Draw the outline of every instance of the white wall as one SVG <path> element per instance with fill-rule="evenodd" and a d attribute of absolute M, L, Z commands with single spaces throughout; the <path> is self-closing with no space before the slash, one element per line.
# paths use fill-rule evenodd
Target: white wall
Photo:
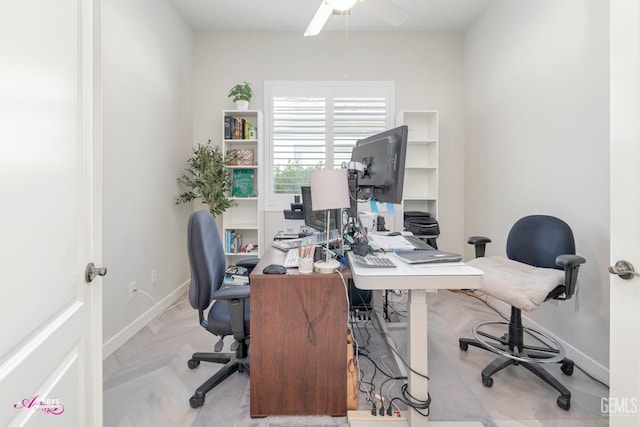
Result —
<path fill-rule="evenodd" d="M 192 146 L 192 33 L 167 0 L 111 0 L 103 3 L 104 151 L 104 262 L 108 269 L 103 288 L 105 357 L 139 330 L 182 292 L 190 277 L 186 255 L 186 223 L 192 207 L 188 205 L 176 206 L 174 200 L 179 191 L 176 179 L 184 167 Z M 141 290 L 149 294 L 156 302 L 141 293 L 129 299 L 128 284 L 135 281 Z M 158 284 L 151 285 L 151 272 L 157 270 Z"/>
<path fill-rule="evenodd" d="M 195 55 L 194 138 L 196 142 L 205 142 L 209 139 L 220 145 L 221 125 L 221 110 L 234 108 L 226 93 L 235 84 L 245 80 L 252 83 L 256 93 L 250 107 L 264 111 L 263 85 L 265 80 L 344 80 L 347 72 L 351 80 L 395 80 L 396 110 L 417 110 L 434 109 L 440 112 L 440 186 L 439 217 L 441 225 L 441 238 L 439 242 L 442 246 L 461 250 L 463 245 L 463 156 L 464 141 L 463 126 L 463 37 L 461 33 L 349 33 L 348 58 L 344 32 L 323 32 L 318 37 L 306 38 L 300 33 L 239 33 L 203 32 L 197 34 Z M 265 213 L 265 242 L 269 242 L 278 230 L 282 229 L 283 213 L 279 211 Z"/>
<path fill-rule="evenodd" d="M 577 252 L 588 260 L 581 269 L 579 281 L 579 311 L 575 313 L 575 301 L 558 304 L 547 304 L 527 316 L 574 347 L 571 351 L 580 353 L 607 368 L 609 363 L 609 280 L 607 271 L 609 247 L 609 192 L 608 3 L 598 0 L 496 0 L 465 34 L 466 141 L 465 214 L 465 235 L 483 234 L 493 238 L 487 254 L 504 254 L 506 235 L 512 224 L 520 217 L 534 213 L 550 214 L 561 217 L 571 225 L 576 238 Z M 466 254 L 472 257 L 470 246 Z"/>

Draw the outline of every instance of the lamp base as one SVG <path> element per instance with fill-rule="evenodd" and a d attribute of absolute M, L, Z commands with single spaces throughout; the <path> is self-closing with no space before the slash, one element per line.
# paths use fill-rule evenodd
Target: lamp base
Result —
<path fill-rule="evenodd" d="M 339 269 L 340 265 L 339 261 L 333 260 L 329 260 L 327 261 L 319 261 L 314 263 L 314 271 L 324 274 L 330 274 L 335 272 Z"/>

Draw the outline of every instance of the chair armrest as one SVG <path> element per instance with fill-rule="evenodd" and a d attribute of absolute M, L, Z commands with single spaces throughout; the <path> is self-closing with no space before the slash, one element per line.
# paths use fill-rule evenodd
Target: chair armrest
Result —
<path fill-rule="evenodd" d="M 235 340 L 239 342 L 245 339 L 247 336 L 245 328 L 245 305 L 249 304 L 250 286 L 246 285 L 232 285 L 221 289 L 212 293 L 211 298 L 217 300 L 226 300 L 228 307 L 230 319 L 231 329 Z"/>
<path fill-rule="evenodd" d="M 556 257 L 556 264 L 565 268 L 577 266 L 586 262 L 584 258 L 580 256 L 571 254 L 563 254 Z"/>
<path fill-rule="evenodd" d="M 244 299 L 249 298 L 250 294 L 250 287 L 247 285 L 231 285 L 215 291 L 211 294 L 211 298 L 215 300 L 221 300 Z"/>
<path fill-rule="evenodd" d="M 484 257 L 485 255 L 486 244 L 491 242 L 490 238 L 483 236 L 472 236 L 468 238 L 468 243 L 474 245 L 475 249 L 475 254 L 476 258 L 480 257 Z"/>
<path fill-rule="evenodd" d="M 556 264 L 559 266 L 564 268 L 565 274 L 565 299 L 571 298 L 575 291 L 575 287 L 576 285 L 578 272 L 580 265 L 586 262 L 585 258 L 572 254 L 563 254 L 556 257 Z"/>

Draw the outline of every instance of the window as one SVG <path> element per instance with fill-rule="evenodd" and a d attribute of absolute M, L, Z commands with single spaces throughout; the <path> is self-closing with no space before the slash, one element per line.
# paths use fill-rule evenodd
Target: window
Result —
<path fill-rule="evenodd" d="M 267 208 L 278 209 L 288 208 L 293 199 L 293 195 L 300 194 L 300 185 L 309 185 L 311 171 L 326 168 L 340 168 L 343 162 L 350 160 L 352 148 L 358 140 L 380 132 L 391 127 L 393 91 L 393 82 L 266 82 L 267 153 L 269 168 L 266 179 L 268 196 Z"/>

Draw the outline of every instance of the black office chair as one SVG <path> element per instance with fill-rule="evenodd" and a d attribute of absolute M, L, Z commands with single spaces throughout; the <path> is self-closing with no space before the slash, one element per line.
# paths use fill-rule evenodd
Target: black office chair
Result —
<path fill-rule="evenodd" d="M 475 245 L 476 258 L 467 263 L 484 271 L 482 291 L 512 306 L 510 322 L 483 322 L 472 329 L 474 339 L 460 338 L 460 350 L 467 351 L 469 344 L 499 354 L 497 358 L 484 368 L 481 375 L 483 384 L 487 387 L 493 386 L 493 374 L 511 365 L 523 366 L 561 393 L 556 404 L 567 411 L 570 407 L 571 392 L 540 365 L 544 363 L 560 363 L 562 372 L 567 375 L 573 375 L 574 362 L 566 358 L 562 345 L 554 338 L 543 332 L 522 326 L 521 311 L 532 311 L 547 300 L 568 300 L 574 295 L 579 266 L 587 261 L 575 253 L 575 245 L 572 230 L 565 222 L 555 217 L 543 215 L 531 215 L 518 220 L 509 232 L 506 251 L 508 259 L 501 257 L 484 257 L 486 244 L 492 241 L 488 237 L 476 236 L 469 238 L 468 243 Z M 479 330 L 487 325 L 508 325 L 508 331 L 500 338 Z M 537 340 L 539 345 L 525 345 L 524 331 Z"/>
<path fill-rule="evenodd" d="M 188 255 L 191 271 L 191 281 L 189 291 L 189 300 L 192 307 L 198 310 L 200 325 L 213 334 L 221 337 L 214 347 L 215 353 L 194 353 L 188 363 L 190 369 L 196 368 L 201 361 L 227 364 L 198 388 L 190 399 L 191 408 L 196 408 L 203 405 L 206 393 L 237 371 L 249 373 L 249 360 L 248 353 L 250 325 L 249 318 L 249 286 L 231 286 L 220 289 L 224 281 L 226 262 L 224 251 L 215 220 L 210 211 L 198 211 L 191 214 L 188 223 Z M 233 335 L 235 340 L 231 347 L 236 353 L 221 354 L 224 336 Z M 257 259 L 250 259 L 236 264 L 245 267 L 250 271 L 257 263 Z M 207 317 L 204 312 L 210 307 Z"/>

